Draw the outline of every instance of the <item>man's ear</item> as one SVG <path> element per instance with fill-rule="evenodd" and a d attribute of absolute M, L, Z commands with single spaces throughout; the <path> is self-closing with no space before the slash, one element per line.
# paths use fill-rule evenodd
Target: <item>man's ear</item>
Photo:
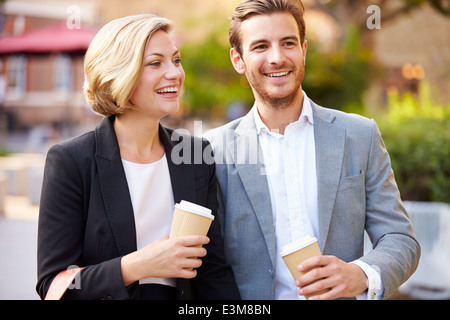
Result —
<path fill-rule="evenodd" d="M 240 74 L 244 74 L 245 72 L 245 65 L 240 55 L 235 48 L 231 48 L 230 53 L 230 55 L 231 61 L 235 70 Z"/>
<path fill-rule="evenodd" d="M 303 44 L 302 45 L 303 56 L 304 60 L 304 64 L 306 64 L 306 59 L 308 44 L 307 40 L 305 39 Z"/>

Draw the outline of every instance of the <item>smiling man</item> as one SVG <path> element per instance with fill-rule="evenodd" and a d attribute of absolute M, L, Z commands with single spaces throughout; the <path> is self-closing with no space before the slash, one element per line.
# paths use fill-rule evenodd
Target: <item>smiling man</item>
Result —
<path fill-rule="evenodd" d="M 235 68 L 238 72 L 246 75 L 258 103 L 258 109 L 262 118 L 271 130 L 279 130 L 282 134 L 287 124 L 299 119 L 301 110 L 300 106 L 303 99 L 303 93 L 301 89 L 301 85 L 304 77 L 307 46 L 307 41 L 301 38 L 296 21 L 292 15 L 287 13 L 275 13 L 271 15 L 260 15 L 243 21 L 240 28 L 241 47 L 232 47 L 231 52 L 231 59 Z M 284 114 L 278 113 L 279 108 L 285 112 L 289 109 L 291 119 L 287 122 Z M 275 25 L 271 30 L 264 27 L 269 24 Z M 273 120 L 273 124 L 267 124 L 268 120 Z M 282 124 L 275 123 L 282 118 Z"/>
<path fill-rule="evenodd" d="M 319 106 L 309 99 L 302 88 L 307 50 L 303 3 L 299 0 L 245 0 L 235 9 L 230 28 L 231 60 L 236 71 L 246 75 L 254 94 L 256 104 L 247 115 L 208 133 L 215 155 L 217 166 L 216 172 L 219 183 L 219 214 L 224 236 L 226 257 L 231 265 L 243 299 L 301 299 L 305 294 L 314 299 L 334 299 L 343 297 L 369 299 L 387 298 L 416 270 L 420 255 L 420 248 L 396 185 L 389 158 L 375 121 L 356 115 L 352 115 Z M 283 246 L 307 235 L 317 238 L 323 255 L 305 261 L 297 267 L 305 275 L 294 280 L 279 254 Z M 363 255 L 365 229 L 373 244 L 373 250 Z M 324 294 L 315 294 L 326 289 Z"/>

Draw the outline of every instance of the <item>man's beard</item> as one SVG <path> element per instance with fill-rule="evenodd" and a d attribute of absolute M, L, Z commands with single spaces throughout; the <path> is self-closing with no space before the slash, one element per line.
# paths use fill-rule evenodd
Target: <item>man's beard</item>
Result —
<path fill-rule="evenodd" d="M 257 81 L 253 81 L 254 77 L 255 76 L 247 77 L 250 84 L 255 95 L 258 96 L 261 101 L 274 109 L 283 109 L 290 106 L 296 99 L 301 93 L 301 85 L 303 81 L 304 77 L 304 68 L 295 77 L 295 85 L 291 91 L 284 96 L 280 97 L 267 91 L 264 86 Z"/>

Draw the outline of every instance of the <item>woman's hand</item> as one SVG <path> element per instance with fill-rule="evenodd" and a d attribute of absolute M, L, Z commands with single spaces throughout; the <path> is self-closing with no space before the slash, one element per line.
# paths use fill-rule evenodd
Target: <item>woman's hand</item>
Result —
<path fill-rule="evenodd" d="M 184 278 L 189 279 L 194 278 L 197 274 L 195 268 L 199 268 L 202 263 L 200 257 L 204 257 L 207 253 L 205 248 L 201 247 L 209 242 L 209 238 L 205 236 L 192 236 L 186 236 L 169 239 L 168 235 L 155 241 L 143 248 L 139 250 L 122 257 L 121 264 L 122 275 L 125 286 L 127 286 L 138 280 L 149 277 L 170 278 Z"/>

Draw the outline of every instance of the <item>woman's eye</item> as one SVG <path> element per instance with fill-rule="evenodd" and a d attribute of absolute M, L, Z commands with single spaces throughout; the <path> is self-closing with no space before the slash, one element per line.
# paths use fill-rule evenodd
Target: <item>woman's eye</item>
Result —
<path fill-rule="evenodd" d="M 151 62 L 147 64 L 147 66 L 151 66 L 156 67 L 161 65 L 161 62 L 157 61 L 153 61 L 155 62 Z"/>

